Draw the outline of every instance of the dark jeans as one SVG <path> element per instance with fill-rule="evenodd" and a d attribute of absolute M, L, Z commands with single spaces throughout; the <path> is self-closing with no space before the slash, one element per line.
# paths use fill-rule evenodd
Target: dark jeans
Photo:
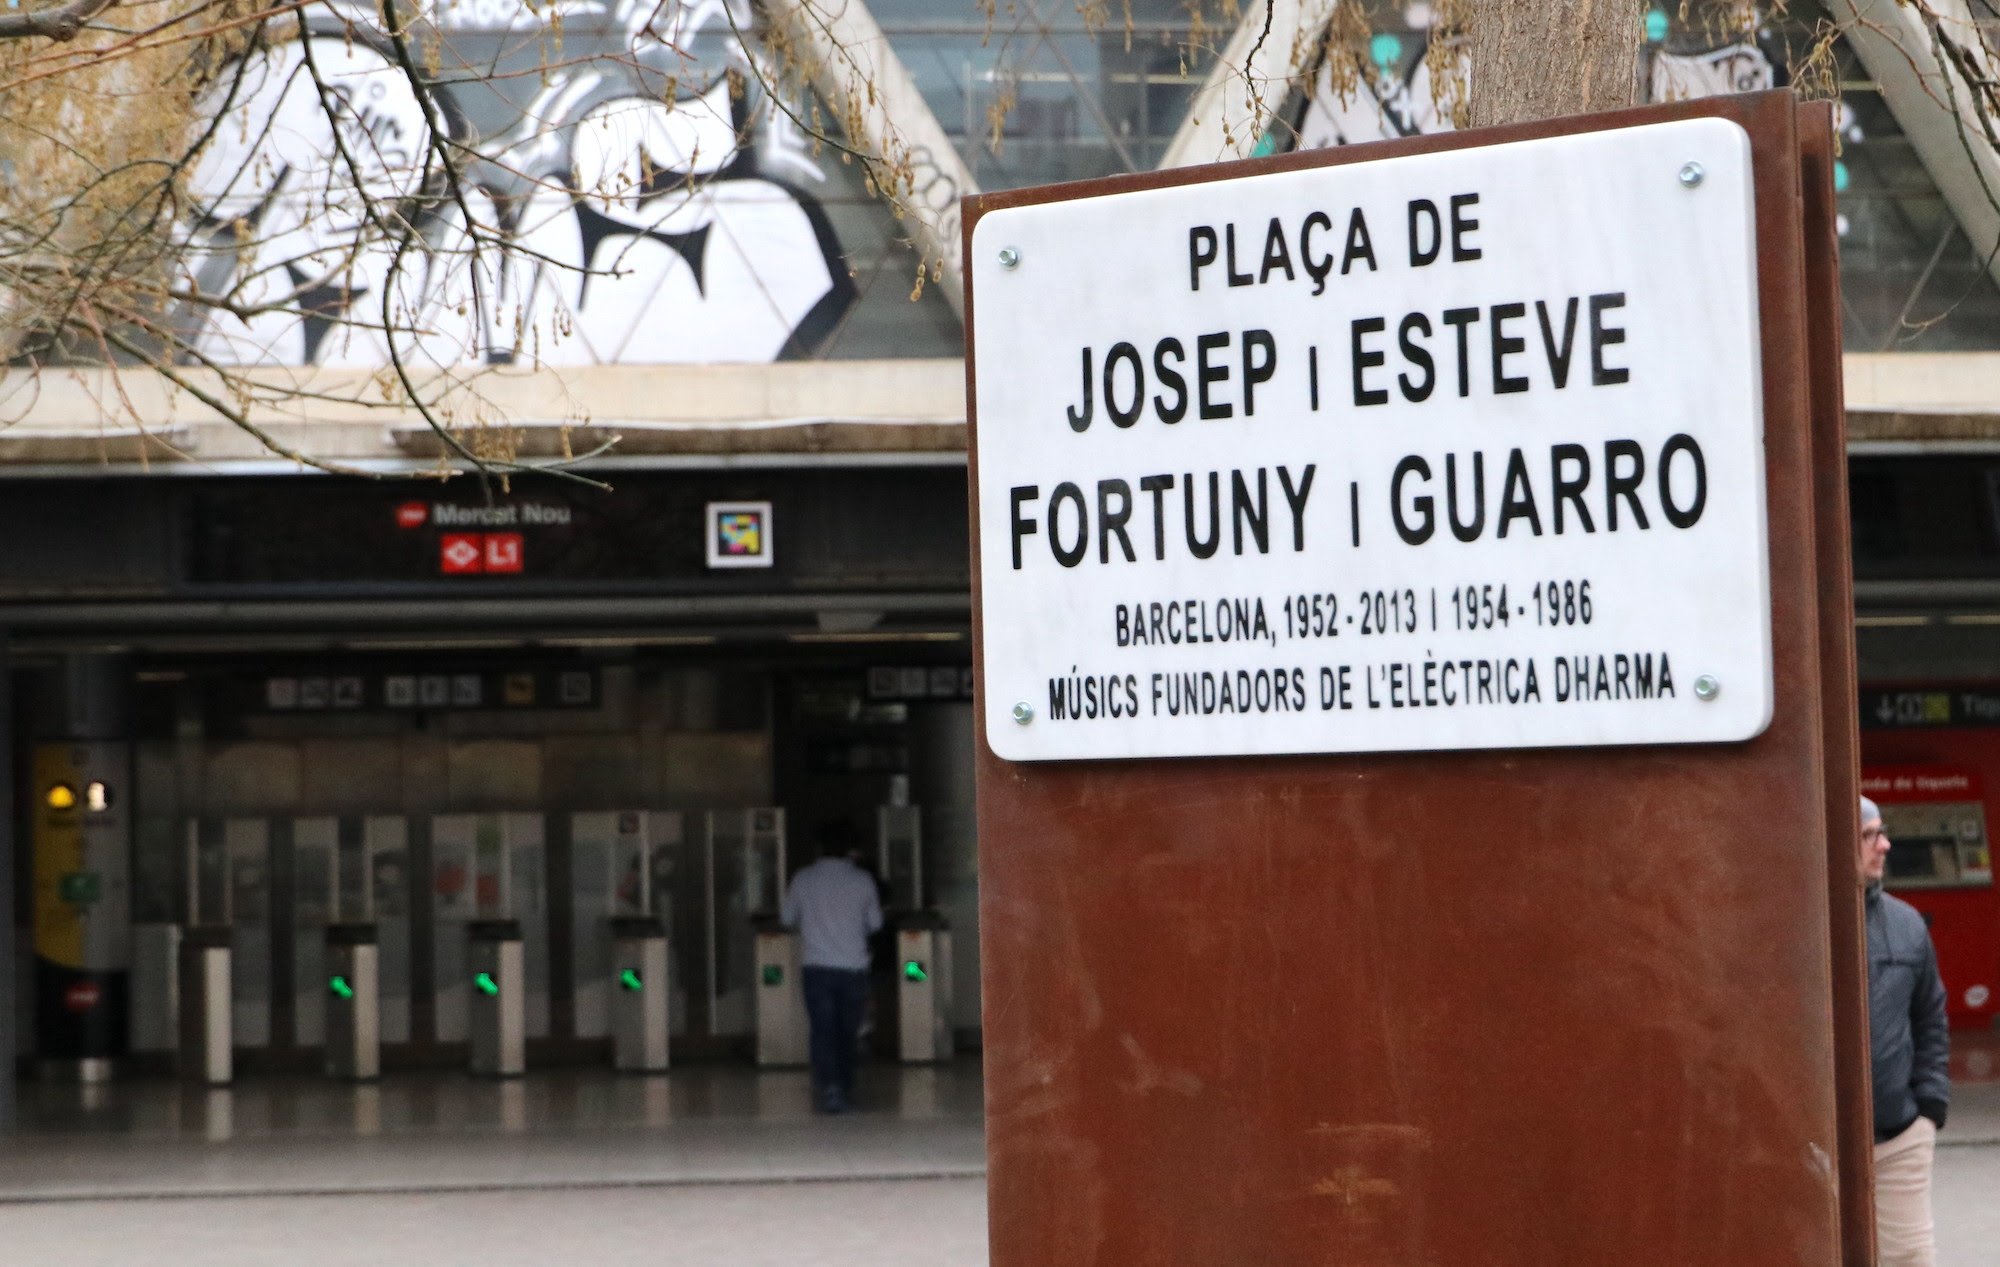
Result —
<path fill-rule="evenodd" d="M 814 1093 L 823 1100 L 851 1100 L 857 1039 L 868 996 L 868 974 L 864 971 L 805 965 L 802 970 L 804 998 L 810 1027 L 810 1058 Z"/>

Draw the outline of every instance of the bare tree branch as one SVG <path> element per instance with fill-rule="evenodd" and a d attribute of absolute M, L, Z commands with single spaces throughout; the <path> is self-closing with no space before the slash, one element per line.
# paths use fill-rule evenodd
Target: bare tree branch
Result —
<path fill-rule="evenodd" d="M 32 38 L 45 38 L 65 43 L 74 39 L 89 21 L 110 7 L 115 0 L 70 0 L 51 8 L 0 14 L 0 40 Z"/>

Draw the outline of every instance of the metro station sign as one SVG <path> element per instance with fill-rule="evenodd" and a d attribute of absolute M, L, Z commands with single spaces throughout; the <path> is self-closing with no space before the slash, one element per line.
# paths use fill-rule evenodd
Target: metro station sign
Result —
<path fill-rule="evenodd" d="M 487 533 L 445 533 L 439 537 L 439 572 L 444 575 L 519 574 L 525 569 L 525 538 L 521 532 L 491 532 Z"/>
<path fill-rule="evenodd" d="M 1750 140 L 1737 122 L 1712 117 L 989 209 L 970 241 L 985 732 L 997 755 L 1023 760 L 1731 742 L 1759 735 L 1773 716 L 1773 673 L 1759 311 Z"/>

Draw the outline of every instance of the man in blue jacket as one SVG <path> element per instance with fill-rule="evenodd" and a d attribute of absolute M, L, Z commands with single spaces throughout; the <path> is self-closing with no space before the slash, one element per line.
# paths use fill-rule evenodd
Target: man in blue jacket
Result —
<path fill-rule="evenodd" d="M 1906 903 L 1882 890 L 1889 845 L 1878 806 L 1866 797 L 1861 798 L 1860 860 L 1865 899 L 1875 1136 L 1874 1159 L 1879 1267 L 1933 1267 L 1935 1259 L 1931 1197 L 1933 1155 L 1937 1132 L 1945 1125 L 1949 1099 L 1947 1001 L 1924 917 Z"/>

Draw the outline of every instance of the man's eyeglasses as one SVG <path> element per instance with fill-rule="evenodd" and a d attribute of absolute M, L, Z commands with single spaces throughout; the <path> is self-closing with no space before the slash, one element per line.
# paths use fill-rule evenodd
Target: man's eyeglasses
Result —
<path fill-rule="evenodd" d="M 1885 834 L 1882 825 L 1873 825 L 1875 826 L 1864 827 L 1861 832 L 1861 839 L 1865 842 L 1872 842 L 1881 838 Z"/>

